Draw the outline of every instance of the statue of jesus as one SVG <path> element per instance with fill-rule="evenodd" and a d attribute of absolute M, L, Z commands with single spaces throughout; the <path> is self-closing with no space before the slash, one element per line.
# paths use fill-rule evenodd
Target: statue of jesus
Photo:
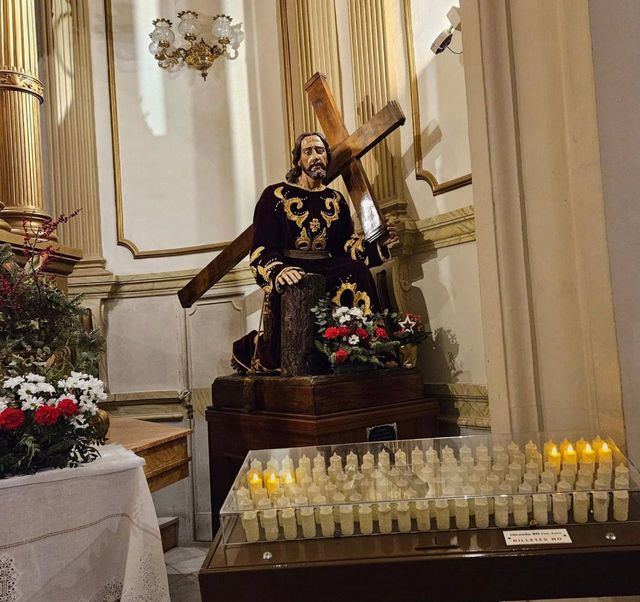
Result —
<path fill-rule="evenodd" d="M 306 272 L 323 275 L 333 303 L 337 306 L 359 307 L 365 315 L 380 310 L 375 284 L 369 269 L 382 264 L 390 258 L 389 248 L 399 241 L 394 225 L 388 221 L 386 240 L 370 243 L 355 233 L 348 204 L 340 192 L 329 188 L 323 184 L 331 158 L 330 148 L 324 136 L 317 132 L 305 132 L 298 136 L 292 154 L 292 167 L 285 177 L 286 181 L 268 186 L 263 192 L 256 206 L 254 216 L 254 236 L 250 256 L 250 267 L 257 283 L 265 292 L 263 315 L 271 319 L 272 328 L 269 336 L 253 331 L 234 344 L 232 364 L 236 370 L 267 373 L 279 371 L 280 362 L 280 297 L 286 286 L 296 286 Z"/>

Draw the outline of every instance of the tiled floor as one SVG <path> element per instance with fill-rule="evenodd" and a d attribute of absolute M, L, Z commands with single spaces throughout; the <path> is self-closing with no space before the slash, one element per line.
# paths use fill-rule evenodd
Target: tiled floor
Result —
<path fill-rule="evenodd" d="M 196 544 L 191 547 L 180 547 L 174 548 L 165 553 L 165 560 L 169 583 L 171 602 L 201 602 L 197 574 L 210 547 L 206 544 Z"/>

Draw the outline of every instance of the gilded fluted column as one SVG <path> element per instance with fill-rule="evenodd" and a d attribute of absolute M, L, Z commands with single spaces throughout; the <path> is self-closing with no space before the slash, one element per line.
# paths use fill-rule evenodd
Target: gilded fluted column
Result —
<path fill-rule="evenodd" d="M 73 276 L 105 273 L 101 237 L 97 158 L 90 46 L 90 32 L 87 0 L 44 0 L 41 23 L 42 41 L 46 67 L 45 88 L 47 96 L 46 111 L 50 189 L 49 193 L 51 211 L 56 215 L 63 213 L 67 215 L 80 208 L 80 213 L 66 224 L 60 226 L 59 239 L 65 244 L 82 249 L 84 255 Z"/>
<path fill-rule="evenodd" d="M 35 229 L 50 216 L 44 211 L 40 122 L 40 104 L 43 100 L 43 87 L 38 78 L 38 59 L 34 0 L 0 0 L 0 203 L 5 206 L 0 215 L 10 226 L 12 232 L 23 233 L 23 220 L 30 229 Z"/>

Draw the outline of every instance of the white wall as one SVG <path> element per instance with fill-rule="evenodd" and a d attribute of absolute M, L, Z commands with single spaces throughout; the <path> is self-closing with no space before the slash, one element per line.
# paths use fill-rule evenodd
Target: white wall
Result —
<path fill-rule="evenodd" d="M 619 0 L 605 3 L 592 0 L 589 2 L 600 143 L 600 149 L 614 305 L 628 446 L 630 454 L 636 464 L 640 463 L 640 381 L 637 371 L 640 360 L 640 322 L 637 317 L 640 304 L 640 206 L 638 200 L 640 185 L 640 155 L 638 151 L 638 135 L 640 131 L 640 80 L 637 75 L 640 62 L 640 3 L 634 0 Z"/>

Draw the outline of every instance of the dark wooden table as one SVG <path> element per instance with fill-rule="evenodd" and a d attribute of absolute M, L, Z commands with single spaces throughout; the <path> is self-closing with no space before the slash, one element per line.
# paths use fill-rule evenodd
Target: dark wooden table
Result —
<path fill-rule="evenodd" d="M 436 532 L 248 544 L 241 546 L 223 546 L 219 532 L 199 574 L 202 601 L 227 600 L 237 602 L 363 602 L 488 601 L 640 594 L 640 522 L 610 524 L 567 525 L 572 544 L 506 547 L 502 529 Z"/>

